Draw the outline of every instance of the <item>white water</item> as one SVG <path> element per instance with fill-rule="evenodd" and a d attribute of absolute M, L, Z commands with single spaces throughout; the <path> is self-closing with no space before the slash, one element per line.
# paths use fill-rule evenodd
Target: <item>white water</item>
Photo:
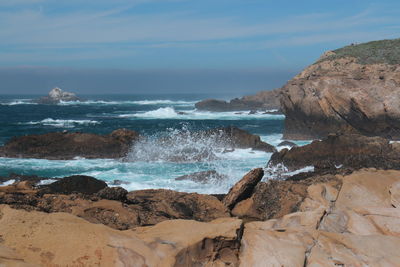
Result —
<path fill-rule="evenodd" d="M 166 105 L 187 106 L 193 106 L 197 101 L 185 101 L 179 100 L 175 101 L 171 100 L 148 100 L 126 101 L 116 101 L 94 100 L 88 100 L 86 101 L 61 101 L 58 105 L 66 106 L 69 105 Z"/>
<path fill-rule="evenodd" d="M 77 125 L 91 125 L 100 124 L 100 122 L 93 120 L 68 120 L 56 119 L 49 118 L 39 121 L 32 121 L 24 123 L 20 123 L 20 124 L 31 125 L 36 125 L 51 126 L 61 128 L 72 128 L 76 126 Z"/>
<path fill-rule="evenodd" d="M 178 111 L 171 107 L 163 107 L 150 111 L 116 115 L 120 118 L 143 119 L 171 119 L 194 120 L 252 120 L 256 119 L 263 120 L 269 120 L 274 119 L 279 120 L 283 120 L 286 116 L 279 114 L 280 115 L 270 114 L 264 114 L 260 112 L 254 114 L 250 114 L 249 115 L 250 111 L 235 112 L 212 112 L 193 110 L 186 110 Z"/>

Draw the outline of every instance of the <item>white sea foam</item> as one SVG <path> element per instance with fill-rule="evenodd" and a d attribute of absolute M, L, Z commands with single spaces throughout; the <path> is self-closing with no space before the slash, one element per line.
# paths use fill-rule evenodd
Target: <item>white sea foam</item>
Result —
<path fill-rule="evenodd" d="M 29 99 L 17 99 L 13 100 L 9 102 L 0 103 L 0 105 L 14 106 L 15 105 L 36 105 L 38 104 L 31 101 L 33 100 Z"/>
<path fill-rule="evenodd" d="M 0 186 L 7 186 L 12 184 L 16 182 L 14 181 L 16 180 L 13 179 L 9 180 L 3 183 L 0 183 Z"/>
<path fill-rule="evenodd" d="M 40 125 L 57 127 L 62 128 L 72 128 L 78 125 L 91 125 L 100 124 L 100 122 L 93 120 L 68 120 L 56 119 L 49 118 L 39 121 L 32 121 L 24 123 L 20 123 L 20 124 L 31 125 Z"/>
<path fill-rule="evenodd" d="M 148 100 L 126 101 L 118 101 L 96 100 L 88 100 L 86 101 L 62 101 L 57 105 L 64 105 L 62 106 L 73 105 L 163 105 L 184 106 L 194 106 L 194 104 L 198 101 L 185 101 L 179 100 L 175 101 L 171 100 Z"/>
<path fill-rule="evenodd" d="M 269 119 L 283 120 L 285 116 L 280 114 L 276 115 L 270 114 L 257 113 L 253 114 L 249 114 L 249 111 L 245 112 L 212 112 L 193 110 L 186 110 L 178 111 L 171 107 L 163 107 L 155 110 L 144 112 L 140 112 L 128 114 L 121 114 L 117 116 L 121 118 L 144 119 L 166 119 L 201 120 L 250 120 L 258 119 L 262 120 Z"/>

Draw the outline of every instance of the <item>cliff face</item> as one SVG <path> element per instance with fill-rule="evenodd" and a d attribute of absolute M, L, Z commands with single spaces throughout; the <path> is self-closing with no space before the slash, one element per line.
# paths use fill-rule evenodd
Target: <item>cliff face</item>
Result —
<path fill-rule="evenodd" d="M 282 110 L 286 116 L 284 138 L 291 139 L 304 139 L 321 138 L 333 132 L 352 133 L 358 133 L 370 136 L 381 136 L 396 139 L 400 139 L 400 53 L 400 39 L 374 42 L 358 45 L 354 45 L 326 53 L 322 58 L 289 81 L 281 90 L 282 94 L 281 100 Z"/>
<path fill-rule="evenodd" d="M 241 98 L 235 98 L 228 102 L 227 101 L 212 99 L 207 99 L 199 102 L 195 105 L 197 109 L 218 112 L 230 111 L 259 110 L 263 111 L 267 110 L 280 109 L 280 90 L 278 89 L 268 91 L 261 91 L 254 95 L 245 96 Z"/>

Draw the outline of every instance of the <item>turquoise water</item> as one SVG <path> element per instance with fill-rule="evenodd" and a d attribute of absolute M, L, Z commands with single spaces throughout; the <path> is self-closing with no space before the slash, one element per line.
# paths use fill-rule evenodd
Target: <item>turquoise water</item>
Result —
<path fill-rule="evenodd" d="M 251 168 L 265 166 L 272 154 L 246 149 L 238 149 L 229 153 L 223 153 L 220 144 L 215 144 L 208 140 L 194 141 L 177 139 L 173 145 L 160 147 L 151 141 L 163 135 L 178 135 L 183 132 L 189 133 L 194 131 L 233 125 L 259 135 L 268 143 L 275 145 L 282 141 L 283 115 L 251 114 L 247 112 L 203 112 L 195 110 L 194 105 L 201 97 L 184 95 L 166 96 L 153 96 L 87 96 L 86 102 L 69 102 L 56 105 L 38 105 L 31 102 L 33 96 L 0 96 L 0 143 L 4 144 L 10 137 L 28 134 L 38 134 L 65 130 L 106 134 L 117 128 L 126 128 L 138 131 L 141 134 L 149 137 L 148 141 L 138 144 L 133 153 L 121 160 L 105 159 L 77 159 L 66 161 L 55 161 L 36 159 L 20 159 L 0 158 L 0 175 L 5 176 L 11 173 L 37 175 L 47 177 L 61 177 L 77 174 L 89 175 L 110 182 L 117 180 L 125 181 L 123 186 L 130 190 L 150 188 L 166 188 L 180 191 L 210 193 L 224 193 Z M 218 159 L 207 159 L 200 162 L 191 161 L 178 163 L 169 161 L 168 156 L 178 152 L 177 148 L 207 147 L 216 155 Z M 214 170 L 229 177 L 222 181 L 212 181 L 207 184 L 196 183 L 191 181 L 175 181 L 176 177 L 204 170 Z"/>

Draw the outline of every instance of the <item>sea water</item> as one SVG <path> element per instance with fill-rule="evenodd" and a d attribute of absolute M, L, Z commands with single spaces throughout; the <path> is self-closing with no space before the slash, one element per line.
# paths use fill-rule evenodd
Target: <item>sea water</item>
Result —
<path fill-rule="evenodd" d="M 76 158 L 72 160 L 59 160 L 0 158 L 0 176 L 6 176 L 11 173 L 49 177 L 62 177 L 79 174 L 92 176 L 112 184 L 115 180 L 119 180 L 126 189 L 131 190 L 154 188 L 163 188 L 188 192 L 211 193 L 224 193 L 247 172 L 254 167 L 265 167 L 272 154 L 248 149 L 236 149 L 231 152 L 225 152 L 210 140 L 193 140 L 189 137 L 191 132 L 225 126 L 235 126 L 261 136 L 262 140 L 276 146 L 282 141 L 283 122 L 284 116 L 259 113 L 252 114 L 248 111 L 234 112 L 209 112 L 196 110 L 194 104 L 207 96 L 179 95 L 151 95 L 121 96 L 85 96 L 85 101 L 62 102 L 56 105 L 42 105 L 33 103 L 34 96 L 0 96 L 0 145 L 14 136 L 43 133 L 67 130 L 71 132 L 88 132 L 100 134 L 107 134 L 118 128 L 132 129 L 147 137 L 146 141 L 139 142 L 124 159 L 92 159 Z M 213 170 L 225 175 L 227 179 L 211 180 L 207 183 L 200 183 L 186 180 L 180 181 L 174 179 L 179 176 L 207 170 Z M 206 158 L 199 161 L 190 159 L 180 162 L 170 161 L 171 156 L 184 151 L 192 151 L 197 153 L 203 149 L 211 149 L 216 158 Z M 154 141 L 163 136 L 173 136 L 174 142 L 161 146 Z M 188 133 L 185 140 L 181 139 L 183 133 Z M 301 145 L 309 142 L 297 142 Z"/>

